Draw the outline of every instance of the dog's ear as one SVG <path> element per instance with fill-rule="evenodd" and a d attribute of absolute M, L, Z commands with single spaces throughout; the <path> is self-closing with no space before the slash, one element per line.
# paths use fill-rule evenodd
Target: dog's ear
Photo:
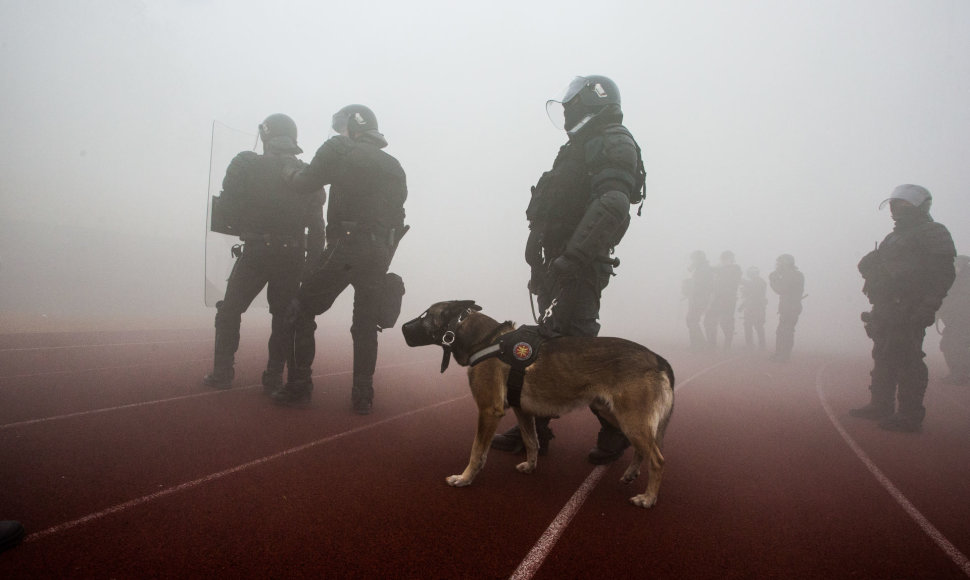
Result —
<path fill-rule="evenodd" d="M 474 300 L 457 300 L 453 301 L 453 305 L 459 310 L 470 309 L 477 311 L 481 311 L 482 307 L 476 304 Z"/>

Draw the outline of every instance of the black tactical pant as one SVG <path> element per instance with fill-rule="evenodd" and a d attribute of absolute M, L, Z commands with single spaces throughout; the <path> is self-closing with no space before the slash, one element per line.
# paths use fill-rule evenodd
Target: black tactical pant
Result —
<path fill-rule="evenodd" d="M 267 298 L 272 318 L 272 328 L 268 346 L 269 352 L 267 370 L 282 371 L 289 352 L 285 320 L 287 308 L 298 291 L 304 260 L 304 250 L 300 244 L 292 242 L 286 243 L 271 241 L 267 242 L 248 242 L 244 244 L 242 255 L 236 260 L 228 280 L 225 298 L 216 304 L 215 328 L 214 369 L 233 367 L 235 353 L 238 348 L 242 313 L 246 311 L 263 287 L 267 285 Z"/>
<path fill-rule="evenodd" d="M 724 349 L 729 350 L 732 344 L 735 326 L 735 314 L 736 300 L 729 297 L 715 297 L 704 317 L 704 325 L 709 349 L 714 350 L 717 344 L 718 328 L 724 333 Z"/>
<path fill-rule="evenodd" d="M 703 330 L 701 326 L 701 320 L 707 308 L 706 304 L 693 300 L 689 300 L 686 319 L 691 349 L 699 352 L 707 349 L 707 341 Z"/>
<path fill-rule="evenodd" d="M 568 336 L 581 336 L 594 337 L 598 335 L 601 326 L 598 321 L 602 290 L 608 285 L 613 269 L 609 264 L 595 262 L 583 267 L 579 275 L 556 280 L 550 273 L 541 281 L 537 301 L 539 308 L 540 326 L 544 326 L 557 333 Z M 604 430 L 618 433 L 618 429 L 601 416 L 594 408 L 590 407 Z"/>
<path fill-rule="evenodd" d="M 600 329 L 599 319 L 600 302 L 602 290 L 608 285 L 613 268 L 607 264 L 595 262 L 583 267 L 578 275 L 557 279 L 547 272 L 539 284 L 537 302 L 539 309 L 540 324 L 560 334 L 568 336 L 597 336 Z"/>
<path fill-rule="evenodd" d="M 378 351 L 378 309 L 385 276 L 390 262 L 391 252 L 385 236 L 376 236 L 363 231 L 333 240 L 311 269 L 299 291 L 294 307 L 295 320 L 293 330 L 293 359 L 290 370 L 309 377 L 316 351 L 314 332 L 316 328 L 314 317 L 328 311 L 338 296 L 350 285 L 354 290 L 354 297 L 351 332 L 353 343 L 353 377 L 371 377 L 375 371 Z"/>
<path fill-rule="evenodd" d="M 776 356 L 789 357 L 793 349 L 794 343 L 795 328 L 802 309 L 801 303 L 795 306 L 780 308 L 778 325 L 776 330 L 775 351 Z"/>
<path fill-rule="evenodd" d="M 766 318 L 764 309 L 759 310 L 753 309 L 752 310 L 743 312 L 743 323 L 746 346 L 752 350 L 755 346 L 754 336 L 757 335 L 757 346 L 761 349 L 765 349 L 765 320 Z"/>
<path fill-rule="evenodd" d="M 925 354 L 922 349 L 926 329 L 903 318 L 891 317 L 882 317 L 874 310 L 874 322 L 869 325 L 868 331 L 873 341 L 872 355 L 874 363 L 871 373 L 871 384 L 870 389 L 873 403 L 889 406 L 894 405 L 894 396 L 899 404 L 899 412 L 920 421 L 926 413 L 922 403 L 928 382 L 928 370 L 924 360 Z"/>

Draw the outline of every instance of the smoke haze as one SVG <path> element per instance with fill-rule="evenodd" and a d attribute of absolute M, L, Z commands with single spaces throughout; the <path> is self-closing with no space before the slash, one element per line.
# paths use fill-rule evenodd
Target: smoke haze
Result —
<path fill-rule="evenodd" d="M 328 135 L 331 114 L 355 101 L 370 106 L 409 179 L 408 222 L 412 227 L 391 267 L 406 278 L 405 319 L 440 299 L 473 298 L 495 318 L 530 321 L 523 253 L 529 188 L 550 165 L 566 135 L 551 126 L 543 106 L 579 74 L 607 74 L 621 87 L 626 124 L 641 145 L 648 173 L 646 202 L 616 252 L 623 263 L 603 297 L 603 334 L 687 342 L 680 288 L 692 250 L 704 250 L 713 263 L 722 250 L 733 250 L 741 267 L 758 266 L 765 276 L 780 253 L 792 253 L 806 277 L 806 299 L 796 344 L 840 348 L 865 342 L 857 313 L 867 308 L 855 264 L 893 226 L 888 213 L 876 207 L 898 183 L 919 183 L 934 193 L 933 216 L 950 228 L 960 253 L 970 252 L 970 203 L 970 3 L 960 0 L 761 1 L 601 2 L 277 2 L 92 0 L 88 2 L 0 0 L 0 66 L 5 82 L 0 109 L 4 137 L 0 142 L 0 324 L 14 315 L 195 317 L 210 322 L 214 311 L 203 308 L 204 241 L 212 122 L 251 132 L 271 112 L 293 116 L 306 162 Z M 342 296 L 328 320 L 349 320 L 349 296 Z"/>

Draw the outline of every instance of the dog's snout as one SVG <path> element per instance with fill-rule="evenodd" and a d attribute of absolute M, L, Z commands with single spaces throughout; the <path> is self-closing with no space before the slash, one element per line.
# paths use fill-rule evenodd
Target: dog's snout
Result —
<path fill-rule="evenodd" d="M 422 323 L 424 316 L 422 316 L 414 319 L 402 325 L 402 333 L 408 346 L 413 347 L 429 345 L 434 342 L 433 336 L 424 327 Z"/>

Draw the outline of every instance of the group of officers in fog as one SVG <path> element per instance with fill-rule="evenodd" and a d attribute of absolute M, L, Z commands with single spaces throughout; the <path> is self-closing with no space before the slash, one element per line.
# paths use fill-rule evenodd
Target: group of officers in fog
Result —
<path fill-rule="evenodd" d="M 719 264 L 712 266 L 703 251 L 697 250 L 690 255 L 690 277 L 683 281 L 682 292 L 688 304 L 686 320 L 691 349 L 695 352 L 713 352 L 717 350 L 719 334 L 723 334 L 723 352 L 731 351 L 735 331 L 736 312 L 741 314 L 744 326 L 745 343 L 748 349 L 766 350 L 765 325 L 768 302 L 767 291 L 768 285 L 778 296 L 779 321 L 775 337 L 775 349 L 770 359 L 779 362 L 788 362 L 794 345 L 795 327 L 802 310 L 804 296 L 804 276 L 796 266 L 794 257 L 789 254 L 779 255 L 767 283 L 761 276 L 759 268 L 751 265 L 742 275 L 742 269 L 735 261 L 734 253 L 729 250 L 722 252 Z"/>
<path fill-rule="evenodd" d="M 405 225 L 406 175 L 397 160 L 383 150 L 387 145 L 374 113 L 364 105 L 349 105 L 332 116 L 333 137 L 320 146 L 309 165 L 299 160 L 296 123 L 286 115 L 270 115 L 258 126 L 264 152 L 241 152 L 228 167 L 219 201 L 220 215 L 213 205 L 213 230 L 238 236 L 242 243 L 223 298 L 217 305 L 213 371 L 203 378 L 208 387 L 231 388 L 242 314 L 265 285 L 272 319 L 268 362 L 261 381 L 269 398 L 281 405 L 306 405 L 312 397 L 315 317 L 327 311 L 348 285 L 354 288 L 352 335 L 354 360 L 351 405 L 354 412 L 367 415 L 373 407 L 378 332 L 393 326 L 400 309 L 403 282 L 388 270 L 398 244 L 409 228 Z M 609 77 L 592 75 L 574 78 L 560 99 L 549 100 L 546 110 L 567 136 L 549 169 L 540 176 L 525 206 L 529 234 L 524 254 L 531 273 L 528 286 L 539 307 L 538 325 L 550 336 L 597 336 L 602 293 L 619 265 L 612 254 L 631 223 L 631 206 L 643 209 L 645 174 L 640 148 L 623 121 L 619 88 Z M 952 372 L 947 381 L 965 384 L 970 378 L 966 303 L 939 310 L 955 277 L 953 242 L 948 231 L 929 216 L 930 194 L 924 187 L 903 184 L 887 200 L 897 227 L 859 266 L 873 310 L 865 315 L 865 327 L 874 340 L 871 402 L 851 414 L 878 420 L 888 430 L 918 431 L 925 412 L 921 402 L 928 378 L 921 345 L 927 328 L 943 313 L 945 355 Z M 780 254 L 766 284 L 755 266 L 743 273 L 730 250 L 722 253 L 719 264 L 711 267 L 702 251 L 691 255 L 691 276 L 683 288 L 688 301 L 687 327 L 694 350 L 716 350 L 720 333 L 725 350 L 731 347 L 736 312 L 742 313 L 747 346 L 765 350 L 766 287 L 778 294 L 778 323 L 772 360 L 789 361 L 804 295 L 804 277 L 790 254 Z M 598 416 L 602 427 L 588 460 L 605 464 L 618 458 L 629 444 L 617 428 Z M 493 447 L 514 453 L 524 449 L 516 426 L 494 438 Z M 545 454 L 553 437 L 549 418 L 538 418 L 539 451 Z"/>
<path fill-rule="evenodd" d="M 927 328 L 936 325 L 941 334 L 940 347 L 950 373 L 941 379 L 942 384 L 970 386 L 970 257 L 957 255 L 950 231 L 930 216 L 932 197 L 928 189 L 911 183 L 897 186 L 879 207 L 889 207 L 894 227 L 882 242 L 859 262 L 858 269 L 864 281 L 863 292 L 873 307 L 861 315 L 864 329 L 873 342 L 869 404 L 849 410 L 850 416 L 876 421 L 879 427 L 890 431 L 919 432 L 926 412 L 923 402 L 929 381 L 923 345 Z M 765 348 L 764 328 L 767 299 L 766 284 L 756 267 L 749 267 L 743 277 L 731 251 L 722 252 L 719 265 L 711 266 L 702 250 L 691 254 L 690 277 L 684 281 L 683 293 L 689 305 L 686 320 L 691 348 L 699 352 L 716 351 L 719 329 L 724 336 L 723 350 L 731 349 L 736 311 L 742 313 L 747 348 Z M 790 254 L 779 255 L 768 282 L 778 297 L 778 323 L 773 361 L 788 362 L 794 343 L 794 333 L 804 298 L 804 277 Z"/>

